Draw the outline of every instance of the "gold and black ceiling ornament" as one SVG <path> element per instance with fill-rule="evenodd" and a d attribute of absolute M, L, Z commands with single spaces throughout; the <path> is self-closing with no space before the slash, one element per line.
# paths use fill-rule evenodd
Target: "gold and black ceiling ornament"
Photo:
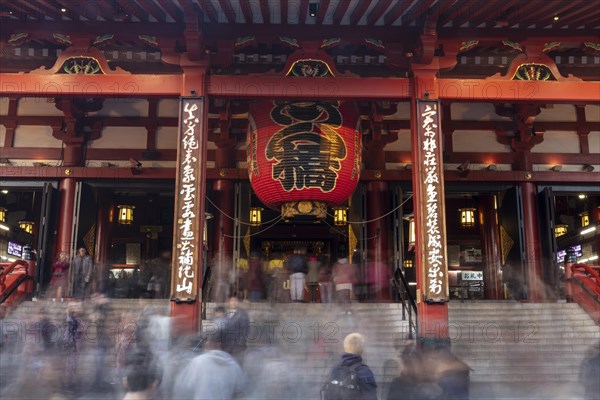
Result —
<path fill-rule="evenodd" d="M 316 218 L 321 219 L 325 218 L 327 213 L 327 207 L 326 203 L 321 201 L 307 200 L 303 200 L 301 201 L 295 201 L 287 202 L 281 205 L 281 211 L 282 217 L 287 219 L 300 216 L 311 216 Z"/>
<path fill-rule="evenodd" d="M 75 57 L 69 58 L 64 62 L 62 67 L 62 71 L 67 74 L 89 75 L 100 74 L 105 74 L 101 67 L 99 63 L 94 57 Z"/>
<path fill-rule="evenodd" d="M 549 67 L 544 64 L 528 63 L 519 65 L 513 77 L 513 80 L 534 81 L 539 81 L 556 80 Z"/>
<path fill-rule="evenodd" d="M 287 72 L 286 76 L 303 77 L 333 77 L 334 75 L 332 71 L 327 63 L 321 60 L 315 59 L 301 59 L 294 62 L 288 72 Z"/>

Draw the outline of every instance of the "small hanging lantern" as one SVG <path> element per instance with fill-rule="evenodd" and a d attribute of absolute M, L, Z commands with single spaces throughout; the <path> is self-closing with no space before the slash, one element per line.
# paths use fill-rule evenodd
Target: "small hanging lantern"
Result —
<path fill-rule="evenodd" d="M 415 227 L 414 214 L 410 213 L 412 214 L 408 214 L 403 217 L 404 220 L 408 221 L 408 251 L 410 251 L 414 249 L 416 242 L 416 232 Z"/>
<path fill-rule="evenodd" d="M 409 219 L 409 245 L 410 247 L 414 247 L 416 243 L 416 237 L 415 224 L 414 217 Z"/>
<path fill-rule="evenodd" d="M 584 227 L 588 226 L 590 224 L 589 213 L 586 211 L 579 214 L 581 218 L 581 226 Z"/>
<path fill-rule="evenodd" d="M 118 205 L 117 207 L 119 210 L 118 216 L 118 220 L 119 224 L 128 225 L 132 224 L 133 220 L 133 211 L 135 207 L 136 206 L 126 205 Z"/>
<path fill-rule="evenodd" d="M 19 221 L 18 223 L 20 228 L 24 231 L 29 234 L 33 234 L 33 230 L 34 222 L 30 221 Z"/>
<path fill-rule="evenodd" d="M 459 210 L 461 217 L 460 224 L 461 222 L 461 227 L 467 229 L 473 228 L 475 225 L 475 208 L 461 208 Z"/>
<path fill-rule="evenodd" d="M 259 207 L 251 207 L 249 217 L 250 225 L 256 227 L 260 226 L 262 222 L 262 211 L 263 209 Z"/>
<path fill-rule="evenodd" d="M 347 224 L 347 208 L 345 207 L 335 207 L 333 208 L 334 216 L 334 225 L 337 226 L 346 226 Z"/>
<path fill-rule="evenodd" d="M 0 207 L 0 222 L 6 222 L 5 217 L 6 219 L 6 214 L 7 210 L 6 208 Z"/>
<path fill-rule="evenodd" d="M 554 229 L 555 231 L 555 237 L 560 237 L 566 235 L 568 231 L 568 225 L 564 224 L 558 224 L 560 225 L 556 225 Z"/>

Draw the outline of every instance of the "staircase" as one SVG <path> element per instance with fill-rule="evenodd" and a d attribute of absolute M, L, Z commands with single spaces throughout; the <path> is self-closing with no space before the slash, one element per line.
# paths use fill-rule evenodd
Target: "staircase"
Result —
<path fill-rule="evenodd" d="M 80 361 L 78 365 L 77 376 L 86 384 L 90 384 L 95 372 L 95 353 L 98 343 L 98 325 L 95 321 L 94 305 L 90 300 L 83 303 L 42 300 L 44 301 L 23 301 L 11 314 L 0 320 L 0 393 L 20 378 L 31 379 L 30 374 L 45 363 L 55 362 L 60 370 L 65 362 L 55 359 L 63 357 L 62 342 L 66 326 L 67 311 L 69 307 L 80 306 L 79 314 L 84 326 L 83 338 L 80 343 L 81 349 Z M 114 348 L 120 334 L 126 331 L 130 332 L 132 327 L 142 314 L 169 316 L 170 305 L 167 300 L 112 299 L 107 317 L 103 324 L 103 328 L 109 338 L 107 364 L 107 380 L 114 367 Z M 44 325 L 51 342 L 50 351 L 44 345 L 44 340 L 41 333 L 42 319 L 46 320 Z"/>
<path fill-rule="evenodd" d="M 472 368 L 471 382 L 550 382 L 577 382 L 580 365 L 587 352 L 600 341 L 600 329 L 577 303 L 521 303 L 502 301 L 485 301 L 483 302 L 451 302 L 449 306 L 449 336 L 451 337 L 452 351 Z"/>
<path fill-rule="evenodd" d="M 322 383 L 343 351 L 342 343 L 346 335 L 352 332 L 359 332 L 366 336 L 366 348 L 363 357 L 365 361 L 373 371 L 379 382 L 390 382 L 396 375 L 398 369 L 383 368 L 387 360 L 397 360 L 404 347 L 410 344 L 408 340 L 409 326 L 408 320 L 402 320 L 401 304 L 376 304 L 360 303 L 352 304 L 350 314 L 344 313 L 336 305 L 326 304 L 304 304 L 298 303 L 270 305 L 266 303 L 246 303 L 241 306 L 246 309 L 252 323 L 249 331 L 248 348 L 249 352 L 261 345 L 271 332 L 271 342 L 277 344 L 286 356 L 287 360 L 303 382 L 313 384 Z M 213 316 L 216 304 L 210 302 L 207 306 L 207 317 Z M 210 321 L 202 321 L 205 328 L 210 327 Z"/>
<path fill-rule="evenodd" d="M 579 396 L 564 396 L 539 391 L 541 398 L 522 394 L 531 392 L 531 382 L 543 383 L 547 389 L 565 383 L 577 388 L 579 367 L 588 350 L 600 340 L 600 329 L 577 304 L 531 304 L 486 301 L 462 303 L 452 301 L 449 306 L 449 332 L 453 352 L 473 369 L 471 375 L 473 399 L 496 398 L 558 399 L 575 398 Z M 244 303 L 240 305 L 247 310 L 251 321 L 249 333 L 247 357 L 258 357 L 258 362 L 264 361 L 260 352 L 261 345 L 268 343 L 275 344 L 281 350 L 276 361 L 299 385 L 295 399 L 317 398 L 320 386 L 341 353 L 343 338 L 350 332 L 362 332 L 367 338 L 364 359 L 373 371 L 380 388 L 380 398 L 385 398 L 388 383 L 397 375 L 398 369 L 385 365 L 399 358 L 400 351 L 415 342 L 408 340 L 408 321 L 402 319 L 401 304 L 352 303 L 350 315 L 331 304 L 290 304 Z M 0 322 L 4 334 L 14 327 L 30 326 L 43 315 L 59 326 L 64 322 L 68 303 L 46 301 L 24 302 L 12 315 Z M 111 300 L 112 312 L 106 323 L 113 345 L 124 324 L 135 320 L 145 309 L 152 308 L 159 314 L 168 315 L 170 303 L 166 300 Z M 16 373 L 16 367 L 22 363 L 19 345 L 25 345 L 22 336 L 9 335 L 0 352 L 0 390 Z M 79 372 L 85 377 L 91 376 L 95 364 L 91 354 Z M 208 302 L 206 315 L 210 318 L 202 322 L 205 330 L 213 329 L 210 322 L 217 304 Z M 90 317 L 93 304 L 84 303 L 84 314 Z M 495 396 L 488 396 L 490 387 L 498 386 Z M 83 345 L 92 350 L 92 342 Z M 507 396 L 507 390 L 517 390 Z"/>

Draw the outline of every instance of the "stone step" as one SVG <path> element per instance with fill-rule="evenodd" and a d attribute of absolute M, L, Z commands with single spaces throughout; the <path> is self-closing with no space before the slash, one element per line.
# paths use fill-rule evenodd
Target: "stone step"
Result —
<path fill-rule="evenodd" d="M 488 359 L 468 359 L 468 365 L 475 370 L 493 367 L 493 368 L 504 367 L 528 367 L 530 368 L 535 367 L 537 370 L 540 361 L 536 359 L 514 360 L 506 359 L 508 360 L 502 360 L 494 359 L 493 361 Z M 566 368 L 564 367 L 572 368 L 577 370 L 580 366 L 580 360 L 577 358 L 569 358 L 562 357 L 543 361 L 553 364 L 547 368 Z"/>
<path fill-rule="evenodd" d="M 507 309 L 514 309 L 512 310 L 531 308 L 539 309 L 544 308 L 572 308 L 579 309 L 578 305 L 575 303 L 558 302 L 550 303 L 525 303 L 513 301 L 504 301 L 506 300 L 496 301 L 485 300 L 481 301 L 473 301 L 463 302 L 449 301 L 449 310 L 468 308 L 468 309 L 487 308 L 496 310 Z"/>
<path fill-rule="evenodd" d="M 571 382 L 577 379 L 578 367 L 592 345 L 596 344 L 600 335 L 598 327 L 577 304 L 557 303 L 538 304 L 510 302 L 473 302 L 461 303 L 451 302 L 449 306 L 449 323 L 452 351 L 473 368 L 472 382 L 521 382 L 542 381 Z M 346 333 L 355 330 L 365 333 L 367 337 L 365 361 L 373 369 L 378 382 L 390 382 L 396 375 L 383 367 L 388 359 L 398 359 L 399 349 L 394 347 L 398 340 L 408 337 L 409 322 L 401 317 L 402 309 L 400 304 L 353 303 L 351 316 L 340 314 L 337 304 L 272 304 L 263 303 L 242 303 L 241 307 L 247 310 L 254 328 L 264 328 L 266 323 L 278 324 L 275 339 L 289 361 L 289 366 L 302 382 L 321 382 L 342 352 L 342 340 Z M 106 329 L 112 329 L 111 336 L 115 341 L 119 331 L 146 308 L 154 306 L 163 315 L 170 315 L 170 302 L 166 300 L 139 301 L 126 299 L 111 301 L 112 314 L 106 324 Z M 44 314 L 54 321 L 63 322 L 68 303 L 46 302 L 25 302 L 11 318 L 26 318 L 44 307 Z M 217 303 L 206 303 L 207 317 L 213 316 Z M 257 339 L 249 341 L 249 351 L 263 342 Z M 210 320 L 203 320 L 204 330 L 210 329 Z M 94 344 L 90 342 L 83 347 L 91 351 Z M 85 303 L 85 313 L 92 309 L 91 304 Z M 124 322 L 121 318 L 121 314 L 131 314 Z"/>
<path fill-rule="evenodd" d="M 496 344 L 493 342 L 480 343 L 458 342 L 452 344 L 452 350 L 458 354 L 468 354 L 471 352 L 478 354 L 495 354 L 509 351 L 516 352 L 579 352 L 583 354 L 589 350 L 597 341 L 591 340 L 588 344 L 583 344 L 561 343 L 561 346 L 550 346 L 546 343 L 527 344 L 510 342 L 500 342 Z"/>

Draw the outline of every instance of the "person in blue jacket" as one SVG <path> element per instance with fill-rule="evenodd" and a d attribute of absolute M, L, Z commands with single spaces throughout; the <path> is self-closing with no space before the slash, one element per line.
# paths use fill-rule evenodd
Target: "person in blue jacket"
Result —
<path fill-rule="evenodd" d="M 364 336 L 359 333 L 350 333 L 345 338 L 343 344 L 344 351 L 338 363 L 332 368 L 335 369 L 341 366 L 349 367 L 355 370 L 358 379 L 359 391 L 351 395 L 351 399 L 370 400 L 377 400 L 377 386 L 373 372 L 363 361 L 362 355 L 364 350 L 365 340 Z"/>

